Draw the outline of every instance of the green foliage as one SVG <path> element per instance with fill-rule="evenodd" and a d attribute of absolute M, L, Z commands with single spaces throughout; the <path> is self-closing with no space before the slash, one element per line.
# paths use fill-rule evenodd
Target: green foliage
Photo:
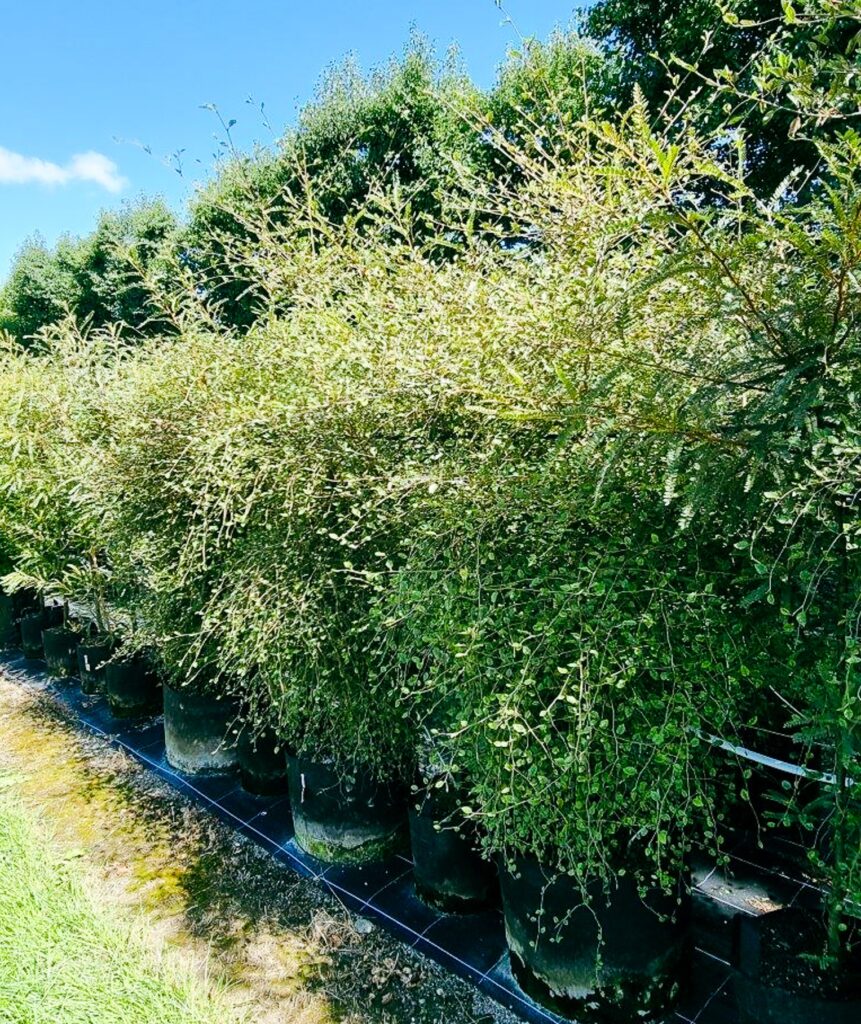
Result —
<path fill-rule="evenodd" d="M 30 242 L 21 250 L 0 296 L 0 331 L 5 331 L 21 344 L 30 345 L 43 329 L 51 327 L 69 315 L 96 328 L 116 325 L 133 337 L 149 333 L 161 333 L 165 328 L 154 283 L 167 270 L 168 246 L 176 226 L 174 217 L 163 202 L 156 200 L 129 207 L 121 212 L 103 214 L 95 231 L 84 239 L 63 238 L 52 251 L 39 242 Z"/>
<path fill-rule="evenodd" d="M 9 278 L 0 295 L 0 328 L 22 343 L 33 336 L 45 325 L 57 322 L 73 308 L 79 295 L 78 278 L 79 255 L 72 240 L 63 239 L 53 253 L 37 240 L 26 244 L 17 256 Z"/>
<path fill-rule="evenodd" d="M 0 536 L 8 561 L 3 582 L 9 591 L 34 586 L 46 595 L 86 602 L 101 633 L 108 632 L 116 625 L 108 601 L 120 609 L 124 586 L 116 569 L 121 560 L 115 556 L 110 562 L 105 553 L 101 516 L 85 499 L 86 487 L 99 487 L 98 473 L 93 460 L 93 448 L 104 427 L 94 407 L 107 380 L 112 377 L 122 349 L 112 334 L 81 333 L 69 318 L 42 332 L 40 350 L 29 352 L 10 342 L 0 353 Z"/>
<path fill-rule="evenodd" d="M 403 57 L 364 77 L 351 60 L 330 70 L 294 129 L 284 137 L 277 153 L 234 154 L 193 201 L 190 222 L 182 240 L 183 257 L 223 322 L 247 330 L 270 306 L 265 269 L 253 257 L 289 224 L 296 228 L 296 204 L 306 205 L 331 225 L 367 220 L 386 227 L 379 239 L 431 247 L 438 257 L 451 255 L 462 243 L 463 233 L 453 228 L 451 208 L 468 204 L 474 193 L 473 176 L 481 182 L 519 180 L 522 172 L 517 155 L 522 149 L 534 155 L 561 145 L 571 127 L 589 111 L 599 111 L 611 103 L 618 72 L 616 64 L 576 34 L 557 34 L 546 43 L 528 42 L 502 65 L 496 86 L 484 95 L 467 80 L 453 56 L 440 67 L 424 41 L 414 38 Z M 289 291 L 280 302 L 292 302 Z"/>
<path fill-rule="evenodd" d="M 750 668 L 756 662 L 749 626 L 736 617 L 731 595 L 718 593 L 725 574 L 703 568 L 708 545 L 674 533 L 656 495 L 615 494 L 595 503 L 576 452 L 548 463 L 541 457 L 523 462 L 501 445 L 497 457 L 467 485 L 451 483 L 413 536 L 409 554 L 384 603 L 396 656 L 418 659 L 402 668 L 404 695 L 414 715 L 418 705 L 438 747 L 449 751 L 451 773 L 471 781 L 468 812 L 483 823 L 489 850 L 536 853 L 548 869 L 566 871 L 584 887 L 597 876 L 610 881 L 621 868 L 635 873 L 642 884 L 675 885 L 692 834 L 718 844 L 717 819 L 721 812 L 719 761 L 701 734 L 732 736 Z M 632 843 L 642 852 L 639 860 L 625 855 Z"/>
<path fill-rule="evenodd" d="M 600 98 L 614 68 L 577 39 L 561 38 L 512 58 L 488 113 L 468 96 L 461 128 L 421 52 L 369 84 L 341 70 L 278 157 L 234 161 L 200 200 L 174 290 L 159 297 L 171 328 L 128 350 L 111 330 L 82 333 L 62 323 L 35 354 L 9 349 L 1 371 L 0 532 L 18 570 L 72 589 L 88 563 L 111 579 L 110 602 L 138 623 L 137 642 L 154 647 L 173 682 L 241 693 L 258 725 L 272 724 L 293 748 L 383 777 L 407 773 L 430 756 L 448 773 L 493 852 L 530 851 L 582 884 L 632 871 L 641 885 L 673 888 L 691 843 L 718 850 L 731 765 L 713 745 L 748 726 L 795 730 L 826 770 L 816 807 L 786 809 L 808 822 L 828 804 L 829 856 L 814 855 L 814 867 L 829 887 L 830 960 L 843 954 L 847 899 L 859 899 L 859 813 L 850 780 L 859 778 L 859 549 L 861 143 L 834 97 L 857 86 L 825 35 L 810 33 L 819 0 L 775 25 L 750 86 L 793 106 L 803 123 L 829 122 L 814 140 L 822 170 L 816 188 L 764 202 L 753 152 L 767 137 L 747 137 L 733 114 L 707 131 L 695 105 L 656 111 L 640 89 L 626 112 L 605 111 Z M 710 94 L 750 104 L 746 83 L 725 76 Z M 791 19 L 811 17 L 798 37 Z"/>
<path fill-rule="evenodd" d="M 568 141 L 572 127 L 587 116 L 599 116 L 618 102 L 623 68 L 621 62 L 575 32 L 557 32 L 545 43 L 531 39 L 524 40 L 520 49 L 509 52 L 506 62 L 500 68 L 497 82 L 484 99 L 480 111 L 487 124 L 479 126 L 481 144 L 477 150 L 474 162 L 491 178 L 520 179 L 523 153 L 539 158 L 543 152 L 555 152 Z"/>
<path fill-rule="evenodd" d="M 807 176 L 815 176 L 820 170 L 815 138 L 823 136 L 823 120 L 815 121 L 812 136 L 799 132 L 799 104 L 779 101 L 780 82 L 790 64 L 796 68 L 797 100 L 810 112 L 809 93 L 822 70 L 837 91 L 843 70 L 853 74 L 857 5 L 803 0 L 795 5 L 778 0 L 598 0 L 585 19 L 590 33 L 620 48 L 629 97 L 638 87 L 652 106 L 686 104 L 686 121 L 693 117 L 704 131 L 742 128 L 746 133 L 752 185 L 761 194 L 771 193 L 797 171 L 796 187 L 803 186 Z M 811 51 L 818 51 L 821 61 L 811 61 Z"/>
<path fill-rule="evenodd" d="M 409 199 L 409 213 L 403 228 L 410 236 L 434 234 L 445 190 L 456 187 L 455 163 L 468 157 L 476 142 L 461 112 L 475 102 L 478 94 L 452 61 L 440 68 L 425 42 L 415 37 L 402 57 L 365 77 L 351 60 L 332 68 L 324 78 L 313 101 L 301 113 L 298 125 L 284 136 L 276 153 L 262 152 L 250 158 L 234 152 L 214 180 L 193 201 L 189 226 L 183 237 L 185 258 L 224 322 L 246 329 L 260 316 L 264 304 L 257 272 L 243 273 L 246 254 L 264 242 L 269 231 L 283 229 L 297 200 L 309 200 L 321 216 L 334 225 L 356 217 L 376 191 L 394 191 Z"/>

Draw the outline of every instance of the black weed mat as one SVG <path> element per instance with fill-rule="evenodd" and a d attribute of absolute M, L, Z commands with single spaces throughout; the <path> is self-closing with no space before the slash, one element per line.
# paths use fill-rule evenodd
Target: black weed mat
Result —
<path fill-rule="evenodd" d="M 256 797 L 243 790 L 237 778 L 230 776 L 188 776 L 167 765 L 161 718 L 130 721 L 115 719 L 103 698 L 83 695 L 75 680 L 51 681 L 41 664 L 7 651 L 0 655 L 0 665 L 17 684 L 50 692 L 86 727 L 128 753 L 175 788 L 241 832 L 304 877 L 312 877 L 347 908 L 374 921 L 399 940 L 467 980 L 526 1021 L 536 1024 L 560 1024 L 562 1019 L 539 1006 L 524 993 L 511 973 L 500 912 L 459 916 L 439 914 L 425 906 L 414 893 L 410 859 L 399 856 L 384 864 L 363 867 L 329 866 L 304 853 L 295 842 L 287 797 Z M 769 856 L 740 844 L 731 856 L 731 872 L 705 864 L 695 867 L 694 903 L 695 941 L 689 988 L 678 1011 L 669 1017 L 667 1024 L 735 1024 L 737 1019 L 728 965 L 730 922 L 736 913 L 756 914 L 792 903 L 810 893 L 811 887 L 784 865 L 779 871 L 769 865 Z"/>

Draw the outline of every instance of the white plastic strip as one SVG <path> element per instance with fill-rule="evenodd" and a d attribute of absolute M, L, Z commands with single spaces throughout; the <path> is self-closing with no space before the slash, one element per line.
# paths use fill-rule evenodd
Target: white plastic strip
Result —
<path fill-rule="evenodd" d="M 760 753 L 749 748 L 733 744 L 726 740 L 706 734 L 700 734 L 702 738 L 714 746 L 734 754 L 740 758 L 772 768 L 791 776 L 823 782 L 828 785 L 836 785 L 836 778 L 833 773 L 822 773 Z M 849 779 L 847 785 L 855 785 L 855 780 Z"/>

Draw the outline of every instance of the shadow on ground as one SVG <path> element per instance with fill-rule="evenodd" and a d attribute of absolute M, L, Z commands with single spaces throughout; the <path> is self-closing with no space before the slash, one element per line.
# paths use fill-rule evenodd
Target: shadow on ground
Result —
<path fill-rule="evenodd" d="M 312 882 L 298 877 L 264 851 L 179 794 L 107 742 L 74 723 L 48 692 L 22 688 L 0 669 L 0 762 L 26 804 L 46 816 L 66 854 L 83 859 L 94 897 L 139 913 L 143 931 L 212 977 L 227 983 L 238 1020 L 244 1012 L 257 1024 L 510 1024 L 515 1019 L 467 985 L 349 912 Z"/>

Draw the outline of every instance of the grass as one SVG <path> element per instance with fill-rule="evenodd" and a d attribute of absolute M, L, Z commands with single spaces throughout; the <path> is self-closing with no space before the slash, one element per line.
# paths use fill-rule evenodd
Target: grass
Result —
<path fill-rule="evenodd" d="M 0 792 L 0 1023 L 7 1024 L 223 1024 L 229 1015 L 220 1006 L 218 995 L 190 971 L 183 971 L 137 939 L 130 924 L 95 907 L 85 892 L 73 857 L 61 855 L 44 824 L 7 793 Z"/>

